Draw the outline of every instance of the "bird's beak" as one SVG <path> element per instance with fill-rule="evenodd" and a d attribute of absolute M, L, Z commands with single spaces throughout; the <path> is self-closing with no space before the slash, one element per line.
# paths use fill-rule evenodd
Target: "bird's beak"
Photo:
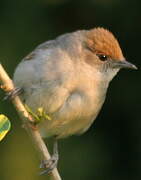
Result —
<path fill-rule="evenodd" d="M 133 64 L 125 60 L 121 60 L 123 61 L 118 61 L 114 62 L 114 67 L 117 68 L 125 68 L 137 70 L 137 67 Z"/>

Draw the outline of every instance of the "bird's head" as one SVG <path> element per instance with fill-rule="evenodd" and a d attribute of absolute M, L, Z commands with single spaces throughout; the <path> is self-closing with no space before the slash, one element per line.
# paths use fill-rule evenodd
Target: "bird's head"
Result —
<path fill-rule="evenodd" d="M 96 28 L 86 32 L 86 40 L 84 45 L 87 52 L 86 54 L 85 61 L 99 71 L 111 77 L 110 79 L 112 79 L 117 72 L 122 68 L 137 69 L 137 67 L 131 63 L 128 62 L 124 57 L 121 49 L 118 42 L 112 33 L 107 30 L 103 28 Z"/>

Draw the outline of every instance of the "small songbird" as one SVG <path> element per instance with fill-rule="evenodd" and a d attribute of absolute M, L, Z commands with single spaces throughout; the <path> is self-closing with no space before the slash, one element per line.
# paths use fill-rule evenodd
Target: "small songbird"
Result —
<path fill-rule="evenodd" d="M 21 88 L 23 91 L 20 96 L 25 104 L 32 109 L 33 112 L 36 112 L 38 108 L 42 107 L 45 112 L 52 119 L 50 120 L 45 119 L 38 124 L 39 130 L 44 137 L 49 137 L 53 136 L 57 138 L 63 138 L 71 135 L 84 133 L 91 125 L 96 118 L 104 102 L 108 86 L 110 82 L 120 69 L 123 68 L 137 69 L 136 66 L 125 60 L 118 42 L 111 32 L 103 28 L 98 27 L 90 30 L 82 30 L 62 35 L 53 40 L 48 41 L 38 46 L 35 50 L 25 57 L 17 67 L 14 74 L 14 80 L 15 86 Z"/>

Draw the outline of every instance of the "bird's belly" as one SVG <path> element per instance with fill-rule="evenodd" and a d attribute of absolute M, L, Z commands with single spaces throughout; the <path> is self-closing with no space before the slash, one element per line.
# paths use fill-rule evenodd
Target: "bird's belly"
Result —
<path fill-rule="evenodd" d="M 65 102 L 61 107 L 61 108 L 52 114 L 51 115 L 51 119 L 52 120 L 48 121 L 47 120 L 39 124 L 39 128 L 41 132 L 41 134 L 45 137 L 56 135 L 59 139 L 60 138 L 68 136 L 75 134 L 79 134 L 87 130 L 92 123 L 95 119 L 99 111 L 100 110 L 104 100 L 103 99 L 97 99 L 90 97 L 84 96 L 80 93 L 73 93 L 73 94 L 69 96 Z"/>

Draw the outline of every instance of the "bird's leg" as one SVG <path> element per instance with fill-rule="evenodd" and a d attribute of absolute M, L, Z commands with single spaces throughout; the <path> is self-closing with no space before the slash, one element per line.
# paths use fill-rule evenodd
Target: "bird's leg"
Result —
<path fill-rule="evenodd" d="M 4 98 L 3 99 L 3 100 L 12 99 L 16 96 L 21 94 L 23 91 L 23 89 L 18 87 L 19 88 L 15 88 L 14 90 L 8 92 Z"/>
<path fill-rule="evenodd" d="M 53 147 L 53 153 L 50 159 L 45 161 L 42 161 L 40 167 L 40 168 L 44 169 L 40 174 L 40 175 L 45 174 L 50 174 L 48 173 L 52 172 L 53 169 L 56 168 L 58 161 L 59 157 L 58 148 L 58 144 L 56 139 L 55 139 Z"/>

